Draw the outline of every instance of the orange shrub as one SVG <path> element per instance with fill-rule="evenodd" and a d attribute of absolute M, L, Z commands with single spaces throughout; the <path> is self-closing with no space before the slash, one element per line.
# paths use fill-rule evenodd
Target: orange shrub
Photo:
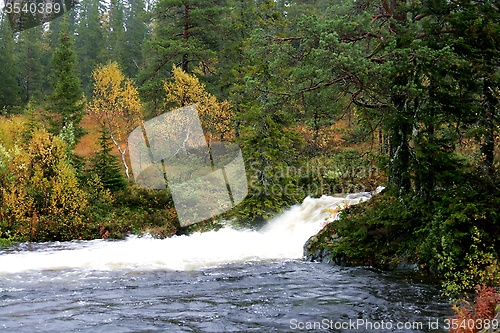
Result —
<path fill-rule="evenodd" d="M 478 286 L 476 289 L 476 295 L 474 305 L 464 300 L 461 306 L 454 305 L 455 317 L 450 320 L 450 333 L 471 333 L 494 332 L 500 332 L 498 313 L 500 302 L 500 294 L 495 288 L 486 286 Z"/>

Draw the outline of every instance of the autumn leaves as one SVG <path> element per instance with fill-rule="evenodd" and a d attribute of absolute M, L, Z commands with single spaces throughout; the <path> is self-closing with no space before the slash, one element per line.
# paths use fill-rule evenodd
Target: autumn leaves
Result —
<path fill-rule="evenodd" d="M 111 62 L 106 65 L 102 65 L 96 68 L 93 73 L 94 82 L 93 98 L 88 107 L 88 113 L 93 118 L 105 129 L 120 154 L 127 177 L 130 178 L 130 172 L 126 157 L 128 148 L 126 139 L 129 133 L 143 121 L 143 106 L 137 90 L 132 81 L 124 76 L 117 63 Z M 200 119 L 208 137 L 208 141 L 234 138 L 234 133 L 231 124 L 233 117 L 231 105 L 226 101 L 219 102 L 216 97 L 207 92 L 204 84 L 200 82 L 198 78 L 185 72 L 180 68 L 174 66 L 172 70 L 173 80 L 164 82 L 165 96 L 165 112 L 181 107 L 196 104 Z"/>

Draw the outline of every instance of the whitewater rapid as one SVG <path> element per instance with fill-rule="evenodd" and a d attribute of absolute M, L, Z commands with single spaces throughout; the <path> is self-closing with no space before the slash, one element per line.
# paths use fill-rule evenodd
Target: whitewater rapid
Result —
<path fill-rule="evenodd" d="M 30 250 L 28 246 L 11 252 L 0 251 L 0 274 L 22 273 L 27 271 L 60 270 L 74 269 L 99 271 L 118 270 L 165 270 L 184 271 L 199 270 L 231 263 L 302 258 L 304 243 L 313 235 L 320 231 L 325 224 L 337 218 L 335 213 L 349 205 L 353 205 L 371 199 L 372 193 L 363 192 L 340 197 L 323 196 L 319 198 L 307 198 L 300 204 L 293 206 L 281 215 L 271 220 L 261 230 L 238 230 L 229 226 L 216 231 L 197 233 L 186 236 L 176 236 L 165 239 L 157 239 L 146 236 L 141 237 L 133 236 L 121 241 L 100 240 L 56 243 L 47 244 L 41 249 Z"/>

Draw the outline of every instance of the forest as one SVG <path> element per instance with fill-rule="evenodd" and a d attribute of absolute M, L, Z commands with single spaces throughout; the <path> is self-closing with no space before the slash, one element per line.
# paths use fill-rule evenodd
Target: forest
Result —
<path fill-rule="evenodd" d="M 339 220 L 326 225 L 310 247 L 327 250 L 337 263 L 391 269 L 403 262 L 417 263 L 419 270 L 442 277 L 444 290 L 451 294 L 473 290 L 476 285 L 499 286 L 500 220 L 499 132 L 500 128 L 500 4 L 487 0 L 321 0 L 299 1 L 271 0 L 125 0 L 84 0 L 55 20 L 18 32 L 4 11 L 0 21 L 0 244 L 27 241 L 60 241 L 77 239 L 120 238 L 130 233 L 149 233 L 159 238 L 221 227 L 221 220 L 235 220 L 240 227 L 254 228 L 306 197 L 370 191 L 383 184 L 387 188 L 370 202 L 346 209 Z M 197 103 L 204 131 L 213 140 L 235 142 L 242 148 L 250 192 L 242 203 L 221 217 L 186 227 L 179 225 L 169 190 L 147 190 L 134 184 L 126 139 L 132 129 L 164 112 Z"/>

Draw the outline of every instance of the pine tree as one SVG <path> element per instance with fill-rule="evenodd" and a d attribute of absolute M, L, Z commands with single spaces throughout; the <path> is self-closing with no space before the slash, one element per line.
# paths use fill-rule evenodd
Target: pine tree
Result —
<path fill-rule="evenodd" d="M 91 160 L 92 165 L 92 169 L 99 177 L 102 183 L 105 188 L 114 191 L 119 190 L 127 186 L 127 183 L 120 169 L 118 158 L 110 153 L 112 149 L 110 139 L 105 127 L 101 127 L 99 141 L 99 149 Z"/>
<path fill-rule="evenodd" d="M 201 1 L 197 0 L 188 1 L 174 0 L 160 0 L 155 6 L 154 10 L 152 40 L 149 44 L 147 65 L 145 70 L 141 72 L 140 78 L 142 95 L 151 103 L 151 107 L 156 114 L 163 107 L 162 90 L 163 81 L 171 75 L 171 70 L 173 65 L 180 67 L 185 73 L 191 73 L 196 70 L 206 75 L 214 71 L 217 63 L 217 51 L 219 47 L 219 26 L 222 0 Z"/>
<path fill-rule="evenodd" d="M 54 90 L 51 99 L 52 110 L 58 119 L 52 119 L 51 123 L 53 132 L 59 134 L 65 129 L 72 128 L 76 142 L 85 134 L 84 130 L 79 125 L 84 115 L 84 108 L 83 95 L 80 82 L 75 69 L 77 65 L 73 42 L 71 36 L 67 31 L 68 26 L 65 21 L 62 26 L 59 40 L 60 44 L 54 53 L 52 61 L 54 85 Z"/>

